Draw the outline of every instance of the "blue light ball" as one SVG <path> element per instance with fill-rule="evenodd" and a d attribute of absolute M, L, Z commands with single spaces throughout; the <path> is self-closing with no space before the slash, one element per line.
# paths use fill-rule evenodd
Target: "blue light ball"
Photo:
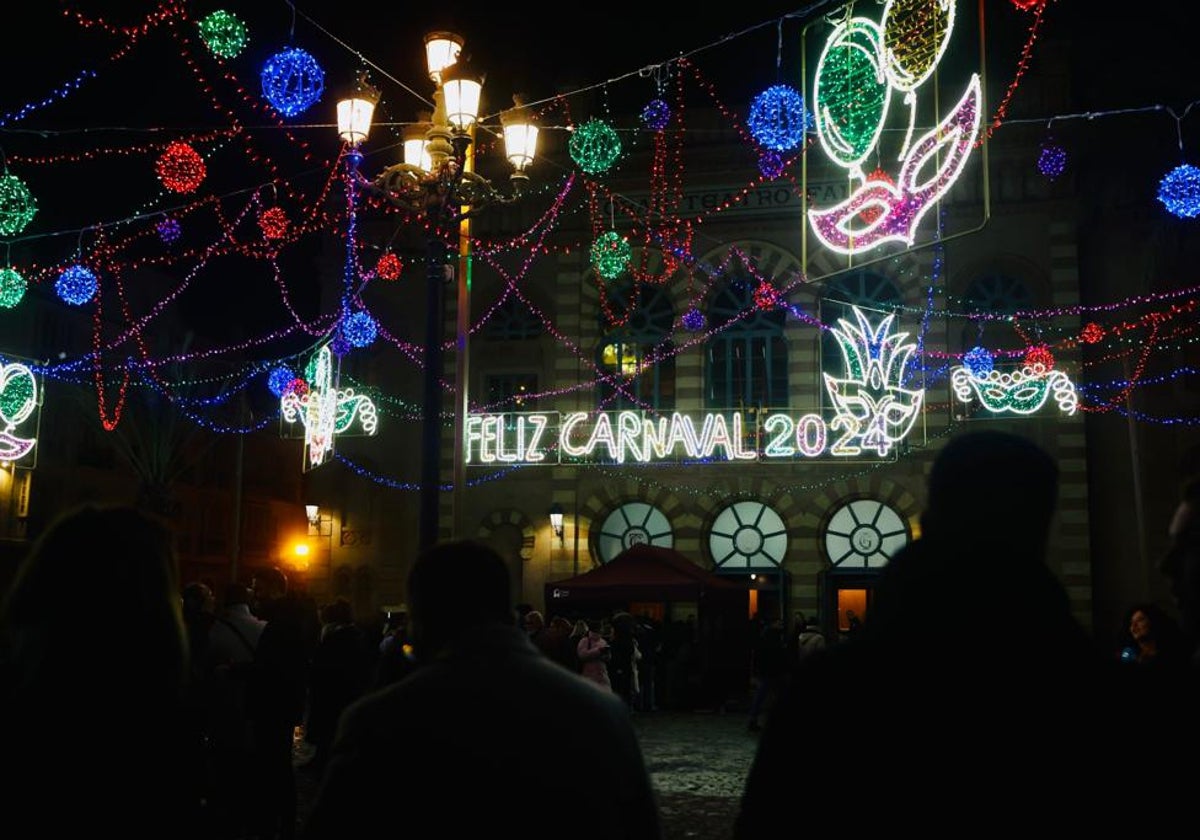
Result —
<path fill-rule="evenodd" d="M 670 118 L 670 109 L 668 104 L 661 99 L 653 99 L 642 109 L 641 118 L 645 126 L 654 131 L 660 131 L 668 125 Z"/>
<path fill-rule="evenodd" d="M 175 219 L 171 217 L 166 217 L 157 223 L 156 230 L 162 244 L 172 244 L 179 240 L 182 231 L 180 223 Z"/>
<path fill-rule="evenodd" d="M 1180 218 L 1194 218 L 1200 215 L 1200 169 L 1187 164 L 1183 164 L 1170 171 L 1160 182 L 1157 195 L 1158 200 L 1165 206 L 1168 211 Z"/>
<path fill-rule="evenodd" d="M 362 311 L 358 311 L 345 318 L 342 325 L 342 334 L 350 345 L 357 348 L 364 348 L 376 340 L 378 329 L 377 324 L 373 317 Z"/>
<path fill-rule="evenodd" d="M 286 366 L 277 366 L 268 374 L 267 386 L 271 393 L 277 397 L 281 397 L 291 383 L 296 377 L 294 373 Z"/>
<path fill-rule="evenodd" d="M 264 96 L 276 110 L 286 117 L 292 117 L 302 113 L 319 100 L 324 90 L 324 71 L 310 54 L 298 48 L 289 48 L 275 54 L 264 65 L 261 72 L 262 91 Z"/>
<path fill-rule="evenodd" d="M 688 310 L 682 317 L 682 324 L 684 328 L 692 332 L 697 332 L 704 328 L 705 322 L 705 318 L 702 312 L 693 307 Z"/>
<path fill-rule="evenodd" d="M 61 272 L 55 284 L 55 291 L 59 298 L 70 305 L 82 305 L 92 300 L 98 290 L 98 280 L 96 276 L 91 270 L 84 266 L 76 264 L 68 267 Z"/>
<path fill-rule="evenodd" d="M 984 347 L 976 346 L 966 353 L 963 358 L 963 362 L 974 378 L 986 378 L 994 368 L 994 357 Z"/>
<path fill-rule="evenodd" d="M 782 175 L 784 168 L 784 161 L 781 155 L 777 152 L 769 150 L 764 150 L 760 156 L 758 165 L 759 170 L 763 177 L 769 180 L 774 180 L 778 178 Z"/>
<path fill-rule="evenodd" d="M 752 102 L 747 122 L 750 132 L 759 145 L 775 151 L 788 151 L 799 147 L 810 124 L 803 96 L 791 86 L 779 84 L 768 88 L 757 96 Z"/>
<path fill-rule="evenodd" d="M 1037 164 L 1041 174 L 1052 181 L 1061 175 L 1065 169 L 1067 158 L 1065 150 L 1061 147 L 1054 144 L 1047 144 L 1042 147 Z"/>

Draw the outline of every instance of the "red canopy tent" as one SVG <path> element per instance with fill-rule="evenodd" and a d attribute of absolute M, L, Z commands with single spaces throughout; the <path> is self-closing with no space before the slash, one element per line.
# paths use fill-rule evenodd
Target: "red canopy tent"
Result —
<path fill-rule="evenodd" d="M 745 615 L 747 591 L 744 585 L 705 570 L 675 549 L 647 544 L 635 544 L 602 566 L 576 576 L 544 585 L 547 613 L 574 613 L 608 609 L 628 609 L 633 603 L 661 603 L 667 606 L 682 602 L 696 603 L 700 609 L 711 607 L 723 610 L 732 609 L 736 614 Z"/>
<path fill-rule="evenodd" d="M 725 578 L 700 567 L 678 550 L 638 543 L 622 552 L 607 563 L 586 573 L 544 585 L 546 614 L 580 618 L 599 618 L 619 611 L 652 615 L 661 622 L 666 640 L 681 633 L 689 639 L 694 661 L 684 666 L 698 682 L 692 701 L 714 707 L 745 694 L 749 676 L 749 597 L 746 583 Z M 670 681 L 671 665 L 666 665 L 662 679 Z"/>

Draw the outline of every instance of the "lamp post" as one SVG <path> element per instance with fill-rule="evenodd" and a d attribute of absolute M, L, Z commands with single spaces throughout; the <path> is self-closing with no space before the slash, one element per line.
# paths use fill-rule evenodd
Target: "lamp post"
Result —
<path fill-rule="evenodd" d="M 473 137 L 476 130 L 483 82 L 460 58 L 464 40 L 451 32 L 433 32 L 424 38 L 428 75 L 435 85 L 433 107 L 426 124 L 404 132 L 404 161 L 388 166 L 364 187 L 395 206 L 420 213 L 426 222 L 425 271 L 427 288 L 422 419 L 419 533 L 419 550 L 427 549 L 437 541 L 439 512 L 442 390 L 439 377 L 442 367 L 444 288 L 453 275 L 457 277 L 453 509 L 455 534 L 459 531 L 465 475 L 464 432 L 468 404 L 471 267 L 470 218 L 486 206 L 515 202 L 528 178 L 524 171 L 536 153 L 537 130 L 520 101 L 502 117 L 506 156 L 515 169 L 510 177 L 513 193 L 506 196 L 474 171 Z M 458 268 L 455 272 L 448 259 L 447 231 L 458 228 Z"/>

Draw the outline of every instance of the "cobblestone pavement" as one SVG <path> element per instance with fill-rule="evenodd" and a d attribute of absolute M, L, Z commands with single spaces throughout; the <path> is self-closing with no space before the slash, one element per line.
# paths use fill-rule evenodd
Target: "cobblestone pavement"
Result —
<path fill-rule="evenodd" d="M 634 721 L 650 775 L 659 799 L 665 840 L 729 840 L 743 784 L 754 754 L 757 738 L 746 731 L 746 714 L 738 712 L 715 713 L 660 711 L 635 715 Z M 297 778 L 301 821 L 305 815 L 315 793 L 315 784 L 311 774 L 298 767 Z"/>

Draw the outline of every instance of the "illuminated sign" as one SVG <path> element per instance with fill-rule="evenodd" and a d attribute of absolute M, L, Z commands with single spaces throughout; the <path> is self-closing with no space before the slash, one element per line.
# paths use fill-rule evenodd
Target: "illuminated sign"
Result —
<path fill-rule="evenodd" d="M 34 457 L 30 457 L 37 443 L 36 433 L 38 418 L 35 413 L 40 404 L 37 380 L 31 368 L 19 362 L 6 363 L 0 362 L 0 460 L 25 467 L 33 467 Z M 22 436 L 32 433 L 33 437 Z"/>
<path fill-rule="evenodd" d="M 281 397 L 282 418 L 288 424 L 300 422 L 304 428 L 303 462 L 306 470 L 322 465 L 333 451 L 335 436 L 346 432 L 357 420 L 364 434 L 375 435 L 378 423 L 376 407 L 371 399 L 363 395 L 356 395 L 352 389 L 339 389 L 334 382 L 332 354 L 328 345 L 323 345 L 308 364 L 305 379 L 306 387 L 289 387 Z"/>
<path fill-rule="evenodd" d="M 645 463 L 680 460 L 725 462 L 830 458 L 882 459 L 894 455 L 895 445 L 908 436 L 923 405 L 924 390 L 903 388 L 905 368 L 917 345 L 904 342 L 909 334 L 891 332 L 895 315 L 886 315 L 876 326 L 856 307 L 851 307 L 854 323 L 842 318 L 830 331 L 839 344 L 844 365 L 844 377 L 822 374 L 832 408 L 828 421 L 823 413 L 809 412 L 796 417 L 786 411 L 756 411 L 748 423 L 745 412 L 710 412 L 695 418 L 677 411 L 668 415 L 648 411 L 482 414 L 468 416 L 464 431 L 464 463 L 476 465 L 583 463 Z"/>

